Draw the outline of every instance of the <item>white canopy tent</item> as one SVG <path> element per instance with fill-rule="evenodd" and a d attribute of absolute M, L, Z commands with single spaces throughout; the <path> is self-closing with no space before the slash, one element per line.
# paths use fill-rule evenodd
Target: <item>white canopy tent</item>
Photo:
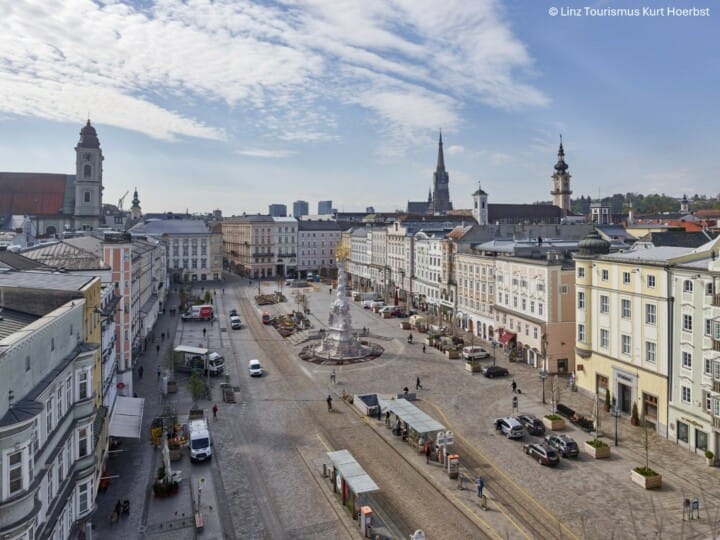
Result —
<path fill-rule="evenodd" d="M 138 398 L 117 396 L 115 405 L 110 422 L 109 433 L 110 437 L 134 438 L 138 439 L 141 438 L 142 421 L 144 406 L 144 398 Z"/>

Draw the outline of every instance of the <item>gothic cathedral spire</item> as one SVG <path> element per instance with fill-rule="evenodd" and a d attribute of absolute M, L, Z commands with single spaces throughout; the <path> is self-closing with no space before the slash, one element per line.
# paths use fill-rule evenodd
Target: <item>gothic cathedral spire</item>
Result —
<path fill-rule="evenodd" d="M 428 213 L 433 214 L 444 214 L 453 209 L 449 194 L 449 176 L 445 168 L 442 135 L 441 130 L 439 136 L 437 165 L 433 177 L 433 194 L 431 204 L 429 204 Z"/>

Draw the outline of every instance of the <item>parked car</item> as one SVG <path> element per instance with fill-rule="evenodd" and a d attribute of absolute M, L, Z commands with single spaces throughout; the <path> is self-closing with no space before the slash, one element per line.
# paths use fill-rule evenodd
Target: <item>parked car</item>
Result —
<path fill-rule="evenodd" d="M 560 458 L 557 452 L 553 448 L 546 444 L 540 443 L 530 443 L 523 446 L 525 453 L 537 459 L 538 463 L 549 466 L 555 466 L 560 462 Z"/>
<path fill-rule="evenodd" d="M 231 316 L 230 318 L 231 328 L 234 329 L 241 329 L 242 325 L 240 317 L 236 316 Z"/>
<path fill-rule="evenodd" d="M 482 372 L 487 378 L 502 377 L 510 375 L 506 368 L 495 365 L 497 366 L 487 366 L 483 368 Z"/>
<path fill-rule="evenodd" d="M 263 370 L 261 366 L 260 361 L 256 359 L 253 359 L 249 361 L 248 367 L 250 376 L 255 377 L 259 377 L 263 375 Z"/>
<path fill-rule="evenodd" d="M 523 438 L 525 435 L 525 430 L 518 420 L 511 416 L 508 416 L 495 419 L 495 429 L 502 432 L 507 438 Z"/>
<path fill-rule="evenodd" d="M 570 436 L 553 433 L 545 437 L 545 442 L 554 448 L 564 457 L 577 457 L 579 454 L 579 449 L 577 444 Z"/>
<path fill-rule="evenodd" d="M 477 360 L 491 357 L 490 356 L 490 353 L 485 349 L 481 347 L 477 346 L 468 346 L 462 348 L 462 357 L 466 360 Z"/>
<path fill-rule="evenodd" d="M 229 311 L 229 315 L 230 317 L 237 316 L 238 314 L 236 309 L 234 308 Z"/>
<path fill-rule="evenodd" d="M 541 436 L 545 435 L 545 427 L 542 421 L 532 415 L 528 414 L 524 414 L 517 417 L 518 420 L 523 426 L 529 434 L 537 436 Z"/>

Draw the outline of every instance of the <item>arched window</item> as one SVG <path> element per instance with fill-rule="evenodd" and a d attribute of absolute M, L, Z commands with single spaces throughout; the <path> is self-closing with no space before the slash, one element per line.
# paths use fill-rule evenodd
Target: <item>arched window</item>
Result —
<path fill-rule="evenodd" d="M 85 191 L 84 194 L 84 202 L 89 203 L 90 201 L 90 193 L 89 191 Z"/>
<path fill-rule="evenodd" d="M 689 293 L 693 291 L 693 284 L 691 280 L 685 280 L 683 283 L 683 292 L 687 292 Z"/>
<path fill-rule="evenodd" d="M 91 176 L 91 165 L 87 164 L 85 166 L 84 164 L 83 174 L 84 178 L 90 178 Z"/>

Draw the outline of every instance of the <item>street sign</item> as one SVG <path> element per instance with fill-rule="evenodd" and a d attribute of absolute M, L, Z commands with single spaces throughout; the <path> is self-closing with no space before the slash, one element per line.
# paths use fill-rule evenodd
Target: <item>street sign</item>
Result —
<path fill-rule="evenodd" d="M 449 446 L 450 445 L 454 444 L 454 435 L 452 431 L 447 431 L 445 434 L 445 438 L 446 440 L 445 444 Z"/>
<path fill-rule="evenodd" d="M 446 436 L 444 432 L 440 432 L 437 437 L 437 444 L 441 446 L 446 444 Z"/>

